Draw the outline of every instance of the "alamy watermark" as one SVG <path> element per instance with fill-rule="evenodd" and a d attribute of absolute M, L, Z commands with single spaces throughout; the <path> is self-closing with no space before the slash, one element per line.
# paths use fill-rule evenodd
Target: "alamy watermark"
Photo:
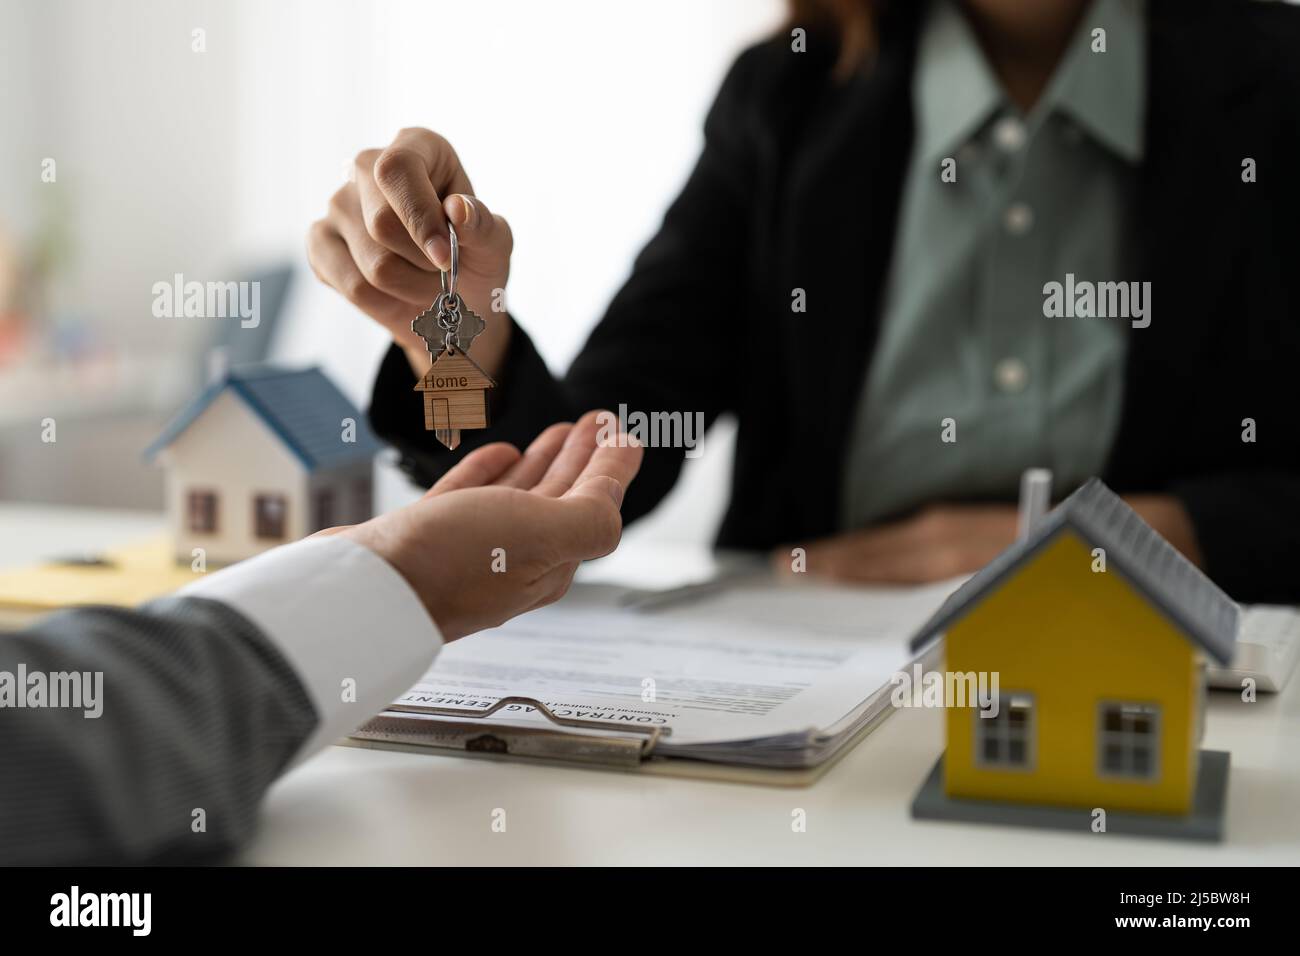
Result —
<path fill-rule="evenodd" d="M 148 936 L 151 931 L 151 912 L 152 894 L 148 892 L 87 892 L 73 884 L 67 893 L 56 893 L 50 897 L 51 910 L 49 921 L 52 927 L 114 927 L 129 928 L 134 936 Z"/>
<path fill-rule="evenodd" d="M 705 428 L 703 412 L 657 411 L 648 413 L 639 411 L 629 412 L 626 404 L 619 404 L 617 414 L 604 410 L 596 415 L 599 426 L 597 441 L 601 447 L 617 446 L 621 447 L 631 442 L 647 447 L 685 448 L 685 458 L 698 458 L 703 452 L 702 444 Z"/>
<path fill-rule="evenodd" d="M 260 323 L 260 281 L 186 281 L 182 273 L 176 273 L 171 282 L 161 281 L 154 283 L 151 290 L 153 294 L 152 314 L 159 318 L 238 318 L 242 328 L 256 328 Z"/>
<path fill-rule="evenodd" d="M 1045 283 L 1042 290 L 1044 296 L 1043 315 L 1050 318 L 1120 318 L 1129 319 L 1133 328 L 1147 328 L 1151 323 L 1151 281 L 1140 282 L 1076 280 L 1074 273 L 1067 273 L 1064 282 L 1052 281 Z"/>
<path fill-rule="evenodd" d="M 981 672 L 925 671 L 920 662 L 915 662 L 910 671 L 897 671 L 889 681 L 895 686 L 891 694 L 891 702 L 895 708 L 917 708 L 977 707 L 984 718 L 997 718 L 999 711 L 999 672 Z"/>
<path fill-rule="evenodd" d="M 0 670 L 0 708 L 59 708 L 82 709 L 84 719 L 98 719 L 103 712 L 103 672 L 29 671 L 24 663 L 19 663 L 16 672 Z"/>

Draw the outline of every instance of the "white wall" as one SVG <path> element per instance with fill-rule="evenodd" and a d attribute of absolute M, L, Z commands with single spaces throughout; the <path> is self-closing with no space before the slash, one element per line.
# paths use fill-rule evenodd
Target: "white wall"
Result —
<path fill-rule="evenodd" d="M 231 19 L 218 3 L 156 0 L 44 0 L 4 3 L 0 14 L 1 60 L 13 52 L 21 59 L 4 67 L 4 149 L 0 149 L 0 228 L 28 236 L 45 209 L 57 209 L 72 238 L 72 265 L 54 288 L 54 306 L 62 311 L 89 316 L 109 327 L 114 340 L 143 349 L 162 340 L 180 346 L 190 339 L 190 326 L 151 317 L 152 284 L 178 270 L 197 276 L 228 269 L 227 260 L 237 250 L 236 151 L 239 147 L 235 66 L 230 60 L 191 53 L 190 29 L 196 19 Z M 41 183 L 41 163 L 46 157 L 56 160 L 57 182 Z"/>

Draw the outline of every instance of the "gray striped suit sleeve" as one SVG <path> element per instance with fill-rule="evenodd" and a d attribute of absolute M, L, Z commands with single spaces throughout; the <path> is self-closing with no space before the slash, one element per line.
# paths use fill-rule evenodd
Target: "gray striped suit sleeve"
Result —
<path fill-rule="evenodd" d="M 84 709 L 0 707 L 0 864 L 139 863 L 203 859 L 230 850 L 251 836 L 262 796 L 314 729 L 319 718 L 302 684 L 280 652 L 249 620 L 223 603 L 199 598 L 167 598 L 136 609 L 90 608 L 59 612 L 14 635 L 0 635 L 0 673 L 102 672 L 102 714 L 86 718 Z"/>

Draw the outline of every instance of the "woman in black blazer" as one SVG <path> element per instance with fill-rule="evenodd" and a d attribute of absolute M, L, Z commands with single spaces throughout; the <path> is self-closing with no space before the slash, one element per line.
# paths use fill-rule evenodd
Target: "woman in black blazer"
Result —
<path fill-rule="evenodd" d="M 428 485 L 470 448 L 497 439 L 524 445 L 547 425 L 594 408 L 702 412 L 706 423 L 729 411 L 739 418 L 734 477 L 719 546 L 771 550 L 781 564 L 803 546 L 809 568 L 853 580 L 926 581 L 976 570 L 1015 536 L 1014 482 L 953 495 L 857 528 L 845 522 L 842 503 L 858 402 L 881 334 L 908 170 L 917 138 L 913 85 L 929 4 L 799 0 L 784 31 L 738 58 L 707 117 L 705 149 L 690 179 L 567 374 L 552 376 L 519 323 L 496 317 L 471 355 L 495 379 L 490 426 L 448 453 L 424 430 L 421 400 L 412 387 L 430 360 L 409 322 L 433 300 L 448 253 L 446 218 L 455 223 L 461 246 L 461 290 L 473 310 L 491 316 L 494 291 L 505 286 L 512 244 L 509 226 L 477 197 L 450 144 L 428 130 L 403 130 L 389 147 L 359 153 L 355 179 L 334 195 L 328 216 L 312 227 L 308 248 L 315 272 L 394 335 L 375 387 L 370 417 L 377 431 L 396 446 L 412 479 Z M 1295 173 L 1300 157 L 1300 10 L 1248 0 L 1151 0 L 1145 11 L 1143 149 L 1125 208 L 1132 250 L 1124 277 L 1151 281 L 1156 319 L 1129 337 L 1121 368 L 1122 400 L 1099 474 L 1152 524 L 1238 600 L 1300 602 L 1300 413 L 1293 381 L 1300 369 L 1300 186 Z M 1082 0 L 1030 5 L 1014 0 L 965 0 L 958 5 L 1009 100 L 1027 112 L 1046 87 L 1090 4 Z M 670 491 L 683 463 L 683 448 L 650 448 L 623 510 L 629 520 L 646 513 Z M 674 348 L 671 328 L 689 323 L 692 347 Z M 794 289 L 806 291 L 805 312 L 791 312 Z"/>

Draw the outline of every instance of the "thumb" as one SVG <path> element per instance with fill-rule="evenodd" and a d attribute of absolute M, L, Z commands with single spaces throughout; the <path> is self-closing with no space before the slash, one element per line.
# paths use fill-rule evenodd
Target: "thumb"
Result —
<path fill-rule="evenodd" d="M 624 494 L 623 486 L 617 479 L 604 475 L 597 475 L 582 480 L 559 500 L 558 525 L 554 533 L 564 558 L 572 560 L 585 560 L 609 554 L 616 548 L 621 536 L 622 524 L 620 509 Z"/>
<path fill-rule="evenodd" d="M 479 198 L 463 193 L 448 196 L 443 204 L 443 211 L 456 230 L 458 242 L 468 251 L 483 254 L 498 254 L 508 259 L 513 247 L 513 238 L 509 225 L 503 217 L 492 214 L 484 202 Z"/>

